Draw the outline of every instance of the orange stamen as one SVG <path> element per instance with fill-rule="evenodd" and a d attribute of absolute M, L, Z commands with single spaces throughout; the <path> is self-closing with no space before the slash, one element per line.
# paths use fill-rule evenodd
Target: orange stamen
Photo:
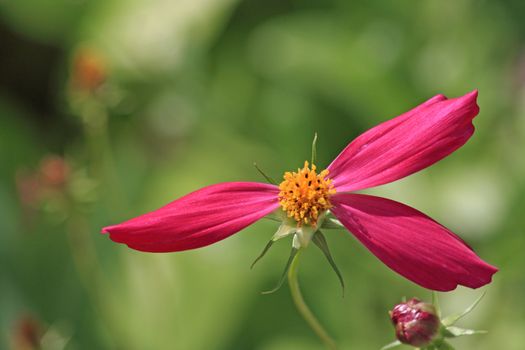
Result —
<path fill-rule="evenodd" d="M 329 200 L 330 196 L 337 192 L 329 179 L 324 179 L 328 174 L 328 170 L 324 170 L 318 174 L 316 172 L 316 167 L 313 163 L 311 169 L 308 162 L 305 160 L 304 167 L 296 172 L 286 172 L 283 177 L 284 181 L 280 183 L 279 187 L 280 191 L 279 196 L 279 202 L 283 210 L 287 213 L 288 217 L 293 218 L 297 221 L 298 225 L 307 224 L 315 226 L 320 215 L 332 206 Z"/>

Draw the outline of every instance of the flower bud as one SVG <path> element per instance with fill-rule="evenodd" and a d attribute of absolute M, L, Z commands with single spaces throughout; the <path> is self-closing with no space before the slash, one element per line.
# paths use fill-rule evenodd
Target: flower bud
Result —
<path fill-rule="evenodd" d="M 54 155 L 50 155 L 45 157 L 41 162 L 40 169 L 41 178 L 43 185 L 54 187 L 58 187 L 62 186 L 67 182 L 70 175 L 70 167 L 67 161 L 62 157 Z"/>
<path fill-rule="evenodd" d="M 401 342 L 407 344 L 417 347 L 423 347 L 429 345 L 438 334 L 440 326 L 440 321 L 437 315 L 435 307 L 431 304 L 424 303 L 418 299 L 414 298 L 403 303 L 396 305 L 390 313 L 391 319 L 395 327 L 397 339 Z"/>
<path fill-rule="evenodd" d="M 75 89 L 86 92 L 94 92 L 97 88 L 103 84 L 106 79 L 108 74 L 105 60 L 103 58 L 97 51 L 86 48 L 77 50 L 72 65 L 72 84 Z"/>

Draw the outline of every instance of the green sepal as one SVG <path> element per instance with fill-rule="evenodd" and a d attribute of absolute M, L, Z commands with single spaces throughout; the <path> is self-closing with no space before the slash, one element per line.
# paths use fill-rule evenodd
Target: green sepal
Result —
<path fill-rule="evenodd" d="M 450 344 L 446 342 L 442 339 L 439 339 L 427 346 L 420 348 L 415 348 L 418 350 L 454 350 L 454 348 Z"/>
<path fill-rule="evenodd" d="M 317 133 L 315 133 L 314 136 L 314 138 L 312 142 L 312 146 L 311 163 L 312 165 L 316 163 L 317 157 L 317 152 L 316 148 L 317 140 Z"/>
<path fill-rule="evenodd" d="M 334 218 L 326 218 L 322 223 L 321 228 L 326 229 L 338 229 L 345 228 L 338 219 Z"/>
<path fill-rule="evenodd" d="M 451 326 L 444 328 L 442 332 L 443 336 L 447 338 L 453 338 L 461 336 L 466 336 L 480 334 L 485 334 L 489 333 L 485 330 L 479 330 L 465 329 L 458 327 L 454 326 Z"/>
<path fill-rule="evenodd" d="M 282 219 L 276 215 L 275 215 L 272 213 L 273 214 L 269 214 L 263 217 L 264 219 L 268 219 L 276 222 L 282 222 Z"/>
<path fill-rule="evenodd" d="M 296 230 L 296 232 L 294 236 L 294 240 L 293 244 L 294 248 L 306 248 L 309 244 L 317 230 L 317 229 L 309 225 L 304 225 Z"/>
<path fill-rule="evenodd" d="M 391 349 L 398 346 L 402 345 L 402 343 L 398 340 L 395 341 L 390 343 L 382 347 L 380 350 L 386 350 Z"/>
<path fill-rule="evenodd" d="M 261 259 L 262 259 L 273 244 L 274 242 L 274 240 L 270 240 L 264 248 L 262 252 L 259 255 L 253 262 L 250 267 L 250 269 L 253 269 L 254 265 Z"/>
<path fill-rule="evenodd" d="M 415 349 L 428 350 L 455 350 L 454 347 L 445 341 L 444 340 L 440 340 L 436 342 L 424 347 L 425 348 L 417 348 Z"/>
<path fill-rule="evenodd" d="M 297 229 L 297 227 L 293 224 L 291 224 L 288 220 L 284 220 L 281 224 L 278 229 L 275 233 L 272 238 L 272 241 L 276 241 L 280 239 L 288 236 L 294 233 L 296 233 Z"/>
<path fill-rule="evenodd" d="M 262 251 L 253 262 L 250 267 L 250 269 L 253 269 L 254 265 L 265 256 L 265 255 L 271 247 L 272 246 L 274 242 L 291 234 L 295 233 L 296 229 L 295 225 L 291 227 L 287 221 L 283 221 L 276 232 L 275 233 L 272 238 L 266 245 Z"/>
<path fill-rule="evenodd" d="M 460 319 L 469 313 L 477 306 L 484 296 L 486 292 L 483 292 L 470 306 L 461 313 L 453 315 L 447 316 L 447 317 L 443 319 L 442 324 L 446 327 L 451 326 L 457 322 Z"/>
<path fill-rule="evenodd" d="M 447 342 L 443 340 L 438 340 L 440 341 L 437 341 L 429 347 L 423 349 L 432 350 L 455 350 L 455 349 L 452 345 Z"/>
<path fill-rule="evenodd" d="M 265 173 L 259 168 L 256 162 L 253 163 L 254 166 L 257 170 L 266 180 L 266 181 L 270 183 L 270 184 L 277 185 L 276 181 Z"/>
<path fill-rule="evenodd" d="M 321 229 L 343 229 L 346 227 L 328 210 L 321 216 L 322 220 L 318 221 L 318 225 L 319 224 Z"/>
<path fill-rule="evenodd" d="M 261 294 L 271 294 L 279 290 L 284 282 L 286 278 L 289 269 L 291 265 L 294 258 L 299 250 L 300 249 L 292 248 L 290 255 L 290 256 L 283 272 L 281 277 L 276 286 L 272 290 L 266 291 L 261 292 Z"/>
<path fill-rule="evenodd" d="M 342 296 L 344 297 L 345 286 L 343 278 L 333 258 L 329 249 L 328 244 L 322 232 L 318 230 L 315 233 L 312 240 L 316 246 L 320 248 L 320 249 L 324 254 L 329 263 L 336 274 L 338 278 L 341 285 L 342 291 Z"/>

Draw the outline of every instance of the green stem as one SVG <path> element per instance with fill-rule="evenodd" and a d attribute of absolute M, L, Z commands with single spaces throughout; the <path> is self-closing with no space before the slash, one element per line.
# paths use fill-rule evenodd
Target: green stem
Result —
<path fill-rule="evenodd" d="M 297 308 L 301 315 L 311 328 L 322 341 L 328 349 L 335 350 L 337 349 L 336 343 L 325 330 L 306 304 L 301 293 L 297 277 L 298 274 L 299 258 L 301 251 L 300 249 L 295 256 L 288 272 L 288 281 L 292 298 Z"/>
<path fill-rule="evenodd" d="M 124 194 L 121 187 L 121 181 L 115 167 L 115 162 L 113 157 L 108 128 L 108 111 L 105 105 L 94 99 L 91 99 L 86 101 L 83 107 L 78 110 L 78 114 L 81 116 L 84 123 L 84 131 L 88 149 L 87 151 L 91 166 L 91 171 L 90 175 L 98 181 L 102 190 L 100 194 L 107 200 L 114 213 L 128 212 Z"/>

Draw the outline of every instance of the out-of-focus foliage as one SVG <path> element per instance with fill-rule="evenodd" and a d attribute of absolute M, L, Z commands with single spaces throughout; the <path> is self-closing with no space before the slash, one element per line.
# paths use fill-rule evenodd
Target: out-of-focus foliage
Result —
<path fill-rule="evenodd" d="M 480 307 L 463 321 L 470 327 L 489 330 L 490 334 L 456 340 L 457 348 L 522 350 L 525 343 L 525 253 L 524 217 L 525 203 L 525 10 L 522 0 L 490 1 L 383 1 L 127 0 L 57 1 L 25 0 L 0 3 L 0 348 L 27 349 L 41 336 L 44 349 L 256 349 L 260 350 L 319 349 L 319 343 L 296 312 L 285 287 L 269 297 L 258 294 L 275 283 L 287 259 L 289 242 L 280 241 L 252 272 L 248 267 L 277 228 L 272 221 L 263 221 L 218 244 L 203 249 L 175 254 L 143 254 L 116 244 L 99 233 L 100 227 L 152 210 L 188 192 L 219 181 L 262 180 L 251 164 L 255 161 L 275 178 L 309 158 L 311 138 L 318 131 L 318 164 L 325 167 L 349 141 L 364 130 L 406 110 L 439 92 L 454 97 L 478 87 L 481 112 L 475 123 L 477 131 L 467 145 L 439 164 L 401 181 L 369 191 L 419 208 L 463 236 L 485 260 L 501 268 Z M 319 251 L 308 249 L 299 272 L 306 298 L 344 349 L 377 349 L 394 338 L 387 311 L 404 296 L 430 299 L 430 294 L 387 269 L 345 231 L 326 232 L 331 249 L 347 282 L 346 296 L 342 300 L 337 280 Z M 445 314 L 464 308 L 482 292 L 462 288 L 440 297 Z"/>

